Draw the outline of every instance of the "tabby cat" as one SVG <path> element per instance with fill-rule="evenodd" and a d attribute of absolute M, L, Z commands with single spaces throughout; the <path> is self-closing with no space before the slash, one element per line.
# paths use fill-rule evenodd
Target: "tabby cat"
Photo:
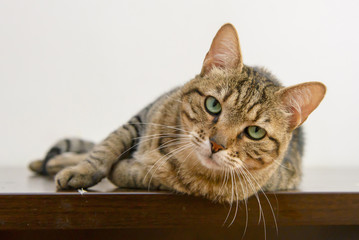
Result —
<path fill-rule="evenodd" d="M 137 114 L 125 124 L 113 132 L 104 140 L 97 144 L 78 139 L 66 139 L 59 142 L 52 147 L 44 159 L 32 162 L 29 167 L 37 173 L 54 175 L 58 189 L 69 189 L 88 188 L 96 184 L 106 177 L 118 187 L 161 189 L 199 196 L 203 196 L 211 200 L 222 202 L 231 202 L 245 199 L 261 190 L 284 190 L 296 188 L 301 180 L 301 161 L 303 150 L 302 132 L 300 126 L 320 103 L 327 89 L 321 82 L 309 82 L 289 87 L 282 87 L 275 77 L 263 68 L 250 67 L 243 64 L 238 35 L 232 24 L 225 24 L 218 31 L 204 60 L 201 73 L 181 87 L 176 88 L 160 97 Z"/>

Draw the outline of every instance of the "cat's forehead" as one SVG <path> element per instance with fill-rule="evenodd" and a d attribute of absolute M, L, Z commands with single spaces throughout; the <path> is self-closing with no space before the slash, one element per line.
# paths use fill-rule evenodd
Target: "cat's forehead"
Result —
<path fill-rule="evenodd" d="M 254 101 L 259 103 L 263 103 L 272 98 L 274 94 L 280 87 L 275 84 L 268 79 L 248 77 L 238 76 L 233 76 L 229 77 L 217 77 L 215 80 L 217 81 L 209 81 L 201 86 L 208 96 L 209 95 L 216 97 L 223 102 L 229 102 L 234 105 L 238 105 L 243 106 L 243 104 L 249 104 Z"/>
<path fill-rule="evenodd" d="M 217 98 L 223 105 L 226 116 L 226 120 L 232 123 L 237 122 L 248 122 L 265 121 L 269 121 L 271 117 L 271 114 L 276 107 L 276 102 L 275 93 L 280 87 L 277 83 L 269 78 L 265 75 L 250 69 L 245 68 L 243 73 L 239 74 L 226 75 L 219 72 L 217 74 L 213 74 L 211 80 L 201 86 L 203 87 L 206 94 Z"/>
<path fill-rule="evenodd" d="M 280 84 L 276 78 L 269 72 L 265 68 L 249 67 L 245 66 L 241 72 L 229 71 L 222 69 L 215 68 L 206 76 L 201 79 L 200 84 L 205 87 L 209 88 L 218 92 L 223 92 L 230 89 L 237 89 L 239 90 L 251 86 L 257 88 L 268 85 L 280 87 Z"/>

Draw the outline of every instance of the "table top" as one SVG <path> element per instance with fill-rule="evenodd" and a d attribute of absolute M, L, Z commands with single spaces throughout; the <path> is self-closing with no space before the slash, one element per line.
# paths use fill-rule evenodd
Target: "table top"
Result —
<path fill-rule="evenodd" d="M 304 170 L 303 179 L 299 189 L 295 191 L 283 192 L 281 193 L 321 193 L 327 192 L 340 193 L 359 193 L 359 168 L 308 168 Z M 56 192 L 55 183 L 51 177 L 44 177 L 33 173 L 26 168 L 12 167 L 0 167 L 0 194 L 58 194 L 66 192 Z M 107 179 L 105 179 L 95 186 L 89 189 L 89 193 L 107 193 L 126 194 L 131 193 L 154 194 L 169 194 L 165 192 L 149 192 L 146 190 L 124 189 L 119 189 L 114 185 L 110 183 Z M 68 191 L 67 193 L 72 193 L 77 194 L 77 191 Z M 282 192 L 275 192 L 278 194 Z"/>
<path fill-rule="evenodd" d="M 320 168 L 305 169 L 302 185 L 299 190 L 284 192 L 269 192 L 265 194 L 259 194 L 259 199 L 253 197 L 232 206 L 215 203 L 203 198 L 167 192 L 150 192 L 145 190 L 125 189 L 119 189 L 106 180 L 85 192 L 73 191 L 56 191 L 52 178 L 35 175 L 25 168 L 17 168 L 1 167 L 0 172 L 0 230 L 67 229 L 118 229 L 141 228 L 174 228 L 193 227 L 208 228 L 228 225 L 233 221 L 233 228 L 243 229 L 244 226 L 257 227 L 259 218 L 262 225 L 265 220 L 266 226 L 307 226 L 311 225 L 322 226 L 359 226 L 359 168 L 330 169 Z M 229 220 L 225 221 L 228 212 Z"/>

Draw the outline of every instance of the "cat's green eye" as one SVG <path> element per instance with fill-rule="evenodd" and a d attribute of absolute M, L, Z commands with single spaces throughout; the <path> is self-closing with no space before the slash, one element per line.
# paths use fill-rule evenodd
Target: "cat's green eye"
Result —
<path fill-rule="evenodd" d="M 220 104 L 218 100 L 215 98 L 211 96 L 210 96 L 206 98 L 205 103 L 205 107 L 208 112 L 213 115 L 218 115 L 221 111 L 222 109 Z"/>
<path fill-rule="evenodd" d="M 246 132 L 249 137 L 254 140 L 260 140 L 264 138 L 266 134 L 266 131 L 264 129 L 257 126 L 250 126 L 246 128 Z"/>

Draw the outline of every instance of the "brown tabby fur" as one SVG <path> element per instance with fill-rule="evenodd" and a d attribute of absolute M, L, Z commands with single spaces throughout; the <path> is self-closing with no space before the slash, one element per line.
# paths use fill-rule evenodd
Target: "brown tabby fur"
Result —
<path fill-rule="evenodd" d="M 56 176 L 57 187 L 61 189 L 91 187 L 106 176 L 119 187 L 163 189 L 204 197 L 221 202 L 231 202 L 247 198 L 261 190 L 283 190 L 296 188 L 301 180 L 302 135 L 299 127 L 313 110 L 318 106 L 325 93 L 325 86 L 317 82 L 306 83 L 287 88 L 282 87 L 270 73 L 261 68 L 253 68 L 243 64 L 237 33 L 232 25 L 226 24 L 219 30 L 205 59 L 201 73 L 182 87 L 175 89 L 156 100 L 127 123 L 112 133 L 103 141 L 87 151 L 70 148 L 71 139 L 54 146 L 45 160 L 31 163 L 30 168 L 36 172 L 54 174 L 64 167 Z M 205 101 L 208 96 L 214 97 L 221 103 L 222 112 L 216 116 L 208 112 L 205 107 Z M 266 136 L 260 140 L 253 140 L 245 133 L 248 126 L 258 126 L 266 130 Z M 223 146 L 219 152 L 211 150 L 210 140 L 217 146 Z"/>

